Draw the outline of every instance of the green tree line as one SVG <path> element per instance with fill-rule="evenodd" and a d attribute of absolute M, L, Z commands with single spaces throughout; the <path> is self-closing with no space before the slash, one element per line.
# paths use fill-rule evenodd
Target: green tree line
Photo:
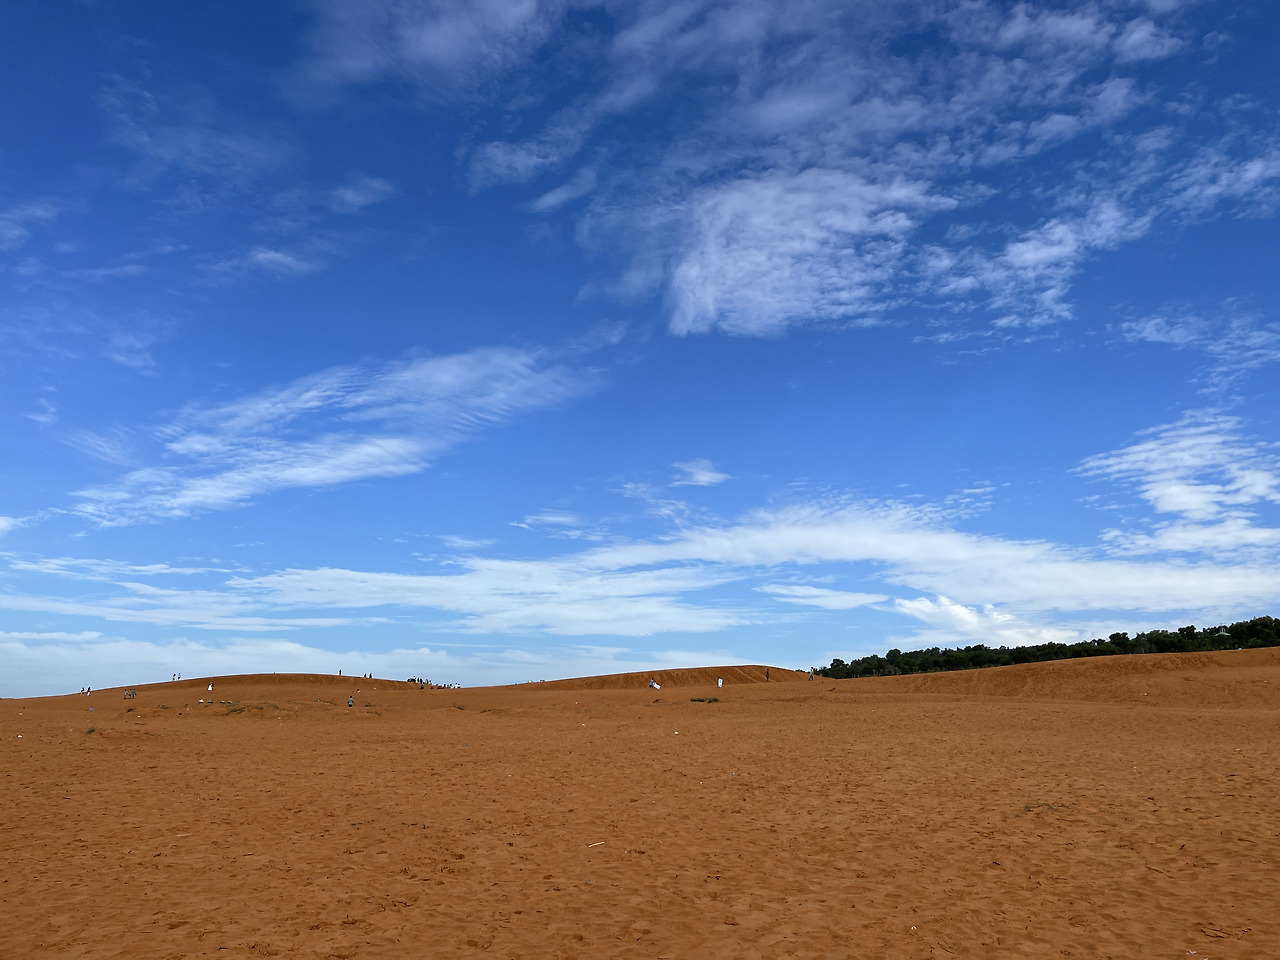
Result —
<path fill-rule="evenodd" d="M 1112 633 L 1107 639 L 1100 638 L 1071 644 L 1055 643 L 993 648 L 980 644 L 955 649 L 934 647 L 913 651 L 889 650 L 884 656 L 872 655 L 847 662 L 834 658 L 829 666 L 814 669 L 818 675 L 836 679 L 940 672 L 1098 656 L 1221 650 L 1280 646 L 1280 621 L 1264 615 L 1247 621 L 1199 629 L 1191 624 L 1175 631 L 1157 630 L 1140 633 L 1131 638 L 1127 632 Z"/>

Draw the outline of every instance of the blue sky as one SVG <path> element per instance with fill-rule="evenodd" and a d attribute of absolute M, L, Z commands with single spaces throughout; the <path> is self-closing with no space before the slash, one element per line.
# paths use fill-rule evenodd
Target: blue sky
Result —
<path fill-rule="evenodd" d="M 0 696 L 41 694 L 187 675 L 276 670 L 368 672 L 476 684 L 741 660 L 804 667 L 901 646 L 1031 643 L 1278 613 L 1280 606 L 1280 454 L 1274 379 L 1280 355 L 1276 216 L 1280 193 L 1280 76 L 1273 67 L 1280 15 L 1274 4 L 1185 0 L 842 2 L 316 0 L 208 5 L 14 1 L 0 17 L 0 533 Z"/>

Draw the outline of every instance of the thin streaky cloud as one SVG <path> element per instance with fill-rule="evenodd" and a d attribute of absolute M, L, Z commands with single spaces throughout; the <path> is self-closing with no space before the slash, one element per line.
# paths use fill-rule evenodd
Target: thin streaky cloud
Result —
<path fill-rule="evenodd" d="M 672 482 L 670 486 L 713 486 L 730 479 L 730 475 L 717 470 L 709 459 L 697 459 L 671 464 L 680 472 Z"/>
<path fill-rule="evenodd" d="M 826 610 L 848 610 L 884 602 L 890 599 L 889 595 L 835 590 L 804 585 L 778 584 L 767 584 L 757 589 L 774 597 L 782 602 L 815 607 Z"/>
<path fill-rule="evenodd" d="M 24 245 L 30 237 L 33 228 L 53 222 L 60 212 L 58 204 L 50 200 L 41 199 L 28 201 L 9 208 L 0 212 L 0 251 L 7 252 L 16 250 Z"/>
<path fill-rule="evenodd" d="M 112 483 L 78 491 L 76 512 L 102 526 L 114 526 L 236 507 L 279 490 L 331 486 L 359 480 L 403 476 L 425 470 L 435 458 L 484 427 L 562 403 L 591 389 L 591 372 L 561 364 L 545 354 L 508 348 L 487 348 L 456 355 L 421 358 L 407 362 L 330 368 L 287 385 L 216 406 L 192 406 L 153 430 L 168 456 L 182 459 L 181 465 L 147 465 L 131 471 Z"/>

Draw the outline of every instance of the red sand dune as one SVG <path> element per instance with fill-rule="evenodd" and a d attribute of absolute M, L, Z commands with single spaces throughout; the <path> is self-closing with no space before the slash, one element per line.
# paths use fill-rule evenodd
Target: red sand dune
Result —
<path fill-rule="evenodd" d="M 723 679 L 725 685 L 734 685 L 766 682 L 766 672 L 772 682 L 809 680 L 808 672 L 756 665 L 673 669 L 558 680 L 541 684 L 546 687 L 569 689 L 639 689 L 648 687 L 650 677 L 663 687 L 715 686 L 718 678 Z"/>
<path fill-rule="evenodd" d="M 0 958 L 347 957 L 981 957 L 1280 958 L 1280 799 L 1276 790 L 1280 713 L 1280 650 L 1075 660 L 941 675 L 834 681 L 758 666 L 656 672 L 658 692 L 644 674 L 463 690 L 423 690 L 405 682 L 297 675 L 252 675 L 140 686 L 132 701 L 122 691 L 0 702 Z"/>

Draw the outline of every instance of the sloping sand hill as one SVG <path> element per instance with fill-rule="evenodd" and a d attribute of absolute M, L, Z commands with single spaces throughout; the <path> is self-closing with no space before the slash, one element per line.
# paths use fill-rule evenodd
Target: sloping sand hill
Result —
<path fill-rule="evenodd" d="M 405 682 L 297 675 L 255 675 L 140 686 L 136 700 L 119 691 L 0 703 L 0 958 L 347 957 L 1075 957 L 1280 958 L 1280 814 L 1276 744 L 1280 742 L 1280 650 L 1081 660 L 942 675 L 834 681 L 758 666 L 655 673 L 662 690 L 648 690 L 648 674 L 465 690 L 424 690 Z"/>
<path fill-rule="evenodd" d="M 717 679 L 723 679 L 725 685 L 764 683 L 767 677 L 771 682 L 808 681 L 809 673 L 759 665 L 742 665 L 663 670 L 551 681 L 543 686 L 575 690 L 634 689 L 647 688 L 650 677 L 664 687 L 716 686 Z"/>
<path fill-rule="evenodd" d="M 1241 651 L 1101 657 L 977 670 L 875 679 L 879 690 L 992 697 L 1075 700 L 1118 703 L 1122 702 L 1179 707 L 1280 709 L 1280 647 Z"/>

